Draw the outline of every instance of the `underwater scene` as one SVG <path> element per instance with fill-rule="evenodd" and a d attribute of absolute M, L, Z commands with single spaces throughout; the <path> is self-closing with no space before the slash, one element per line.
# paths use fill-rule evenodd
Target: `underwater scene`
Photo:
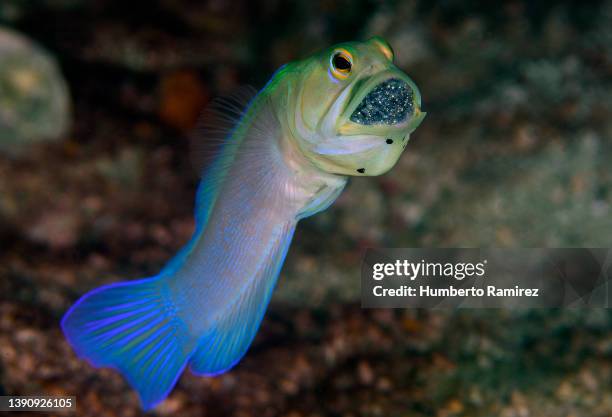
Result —
<path fill-rule="evenodd" d="M 72 410 L 0 411 L 0 415 L 242 417 L 607 417 L 612 415 L 612 310 L 604 308 L 362 308 L 362 264 L 369 248 L 612 248 L 612 1 L 544 1 L 295 0 L 149 0 L 1 0 L 0 5 L 0 396 L 58 396 L 77 400 Z M 612 256 L 605 272 L 612 278 Z"/>

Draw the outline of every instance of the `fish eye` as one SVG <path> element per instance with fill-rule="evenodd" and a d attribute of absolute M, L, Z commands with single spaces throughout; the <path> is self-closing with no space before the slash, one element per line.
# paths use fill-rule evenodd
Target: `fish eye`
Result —
<path fill-rule="evenodd" d="M 336 53 L 333 58 L 333 64 L 336 70 L 343 72 L 344 71 L 350 71 L 352 65 L 350 61 L 346 56 L 341 53 Z"/>
<path fill-rule="evenodd" d="M 332 54 L 330 63 L 333 75 L 337 78 L 342 79 L 346 79 L 349 75 L 351 71 L 352 67 L 352 55 L 346 50 L 342 49 L 336 51 Z"/>

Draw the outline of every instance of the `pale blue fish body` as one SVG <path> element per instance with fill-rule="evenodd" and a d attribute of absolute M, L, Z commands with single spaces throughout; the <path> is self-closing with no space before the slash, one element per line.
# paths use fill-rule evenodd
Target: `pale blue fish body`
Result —
<path fill-rule="evenodd" d="M 191 333 L 207 339 L 206 347 L 196 352 L 191 361 L 191 369 L 198 374 L 217 374 L 229 368 L 242 357 L 256 333 L 266 308 L 299 219 L 313 214 L 329 206 L 337 197 L 346 184 L 346 177 L 325 173 L 311 165 L 291 147 L 283 146 L 286 139 L 267 95 L 263 93 L 259 95 L 251 106 L 259 119 L 245 123 L 233 139 L 240 142 L 220 188 L 214 186 L 209 191 L 205 180 L 200 187 L 201 198 L 208 200 L 207 193 L 215 195 L 214 209 L 209 213 L 198 213 L 198 217 L 207 217 L 206 226 L 195 235 L 186 254 L 176 271 L 170 271 L 168 282 L 172 300 Z M 218 352 L 213 350 L 219 338 L 223 338 L 222 348 Z M 204 202 L 201 210 L 207 210 L 210 205 Z"/>
<path fill-rule="evenodd" d="M 253 98 L 242 97 L 230 102 L 219 102 L 207 115 L 209 122 L 202 132 L 205 160 L 196 203 L 196 229 L 191 240 L 156 277 L 104 286 L 86 294 L 67 312 L 62 321 L 64 333 L 76 352 L 95 366 L 113 367 L 120 371 L 138 392 L 144 409 L 151 408 L 168 396 L 186 365 L 196 374 L 214 375 L 228 370 L 242 358 L 252 341 L 262 320 L 298 221 L 328 207 L 342 191 L 349 175 L 379 175 L 392 167 L 405 147 L 409 134 L 422 120 L 418 90 L 407 76 L 392 65 L 392 51 L 379 37 L 366 42 L 342 44 L 281 68 L 262 91 Z M 370 103 L 383 103 L 379 109 Z"/>

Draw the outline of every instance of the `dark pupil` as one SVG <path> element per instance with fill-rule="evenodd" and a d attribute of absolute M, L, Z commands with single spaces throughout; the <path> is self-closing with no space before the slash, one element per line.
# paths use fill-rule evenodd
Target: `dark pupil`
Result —
<path fill-rule="evenodd" d="M 339 54 L 336 54 L 333 59 L 333 63 L 335 68 L 341 70 L 350 70 L 351 67 L 351 63 L 343 56 Z"/>

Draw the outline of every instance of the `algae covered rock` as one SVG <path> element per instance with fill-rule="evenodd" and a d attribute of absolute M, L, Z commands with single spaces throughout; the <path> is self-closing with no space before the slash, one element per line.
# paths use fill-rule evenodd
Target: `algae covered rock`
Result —
<path fill-rule="evenodd" d="M 69 127 L 70 115 L 70 106 L 68 88 L 55 61 L 48 53 L 28 39 L 9 29 L 0 26 L 0 151 L 14 153 L 31 143 L 58 139 L 64 135 Z"/>

